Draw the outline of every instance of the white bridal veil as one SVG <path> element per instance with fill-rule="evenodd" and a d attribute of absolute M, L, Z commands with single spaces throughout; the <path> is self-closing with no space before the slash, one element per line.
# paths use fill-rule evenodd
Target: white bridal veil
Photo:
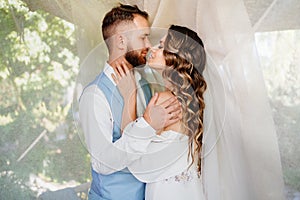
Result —
<path fill-rule="evenodd" d="M 121 3 L 136 4 L 149 13 L 152 27 L 167 28 L 172 24 L 186 26 L 198 32 L 204 43 L 209 58 L 207 67 L 205 71 L 205 78 L 208 83 L 208 89 L 205 98 L 206 105 L 205 116 L 205 131 L 203 151 L 202 174 L 205 193 L 207 199 L 242 200 L 284 199 L 281 166 L 278 145 L 271 113 L 266 94 L 264 83 L 254 42 L 254 29 L 251 25 L 247 12 L 242 0 L 189 0 L 185 1 L 163 0 L 143 0 L 139 1 L 125 0 Z M 78 46 L 81 54 L 86 55 L 92 44 L 81 41 Z M 118 2 L 116 1 L 102 1 L 101 6 L 109 11 Z M 83 69 L 81 76 L 96 76 L 98 69 Z M 83 13 L 73 13 L 73 17 L 84 14 L 91 15 L 94 11 L 91 4 L 91 11 L 83 11 Z M 99 29 L 100 21 L 89 20 L 90 26 Z M 85 86 L 83 78 L 79 76 L 79 85 Z"/>

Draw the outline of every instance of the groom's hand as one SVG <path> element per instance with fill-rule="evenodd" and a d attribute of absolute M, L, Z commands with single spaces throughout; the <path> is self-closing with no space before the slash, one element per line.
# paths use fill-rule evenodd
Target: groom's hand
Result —
<path fill-rule="evenodd" d="M 151 127 L 158 131 L 162 130 L 163 128 L 168 126 L 180 120 L 182 116 L 181 111 L 181 107 L 179 102 L 176 97 L 172 97 L 159 104 L 156 104 L 158 98 L 158 94 L 156 93 L 151 99 L 145 111 L 143 116 L 146 121 L 151 125 Z"/>

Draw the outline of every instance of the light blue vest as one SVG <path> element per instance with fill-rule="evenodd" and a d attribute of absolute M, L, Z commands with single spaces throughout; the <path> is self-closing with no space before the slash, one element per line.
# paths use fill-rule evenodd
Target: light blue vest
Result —
<path fill-rule="evenodd" d="M 96 172 L 92 169 L 92 181 L 91 188 L 89 194 L 89 200 L 144 200 L 145 184 L 139 181 L 125 168 L 124 170 L 116 172 L 112 174 L 108 175 L 103 175 Z M 123 99 L 118 90 L 105 74 L 102 71 L 91 84 L 96 84 L 101 90 L 104 94 L 110 106 L 112 113 L 114 121 L 113 128 L 113 143 L 121 137 L 121 132 L 120 130 L 122 118 L 123 104 L 124 106 Z M 151 92 L 146 80 L 141 78 L 140 84 L 144 92 L 146 102 L 148 103 L 151 97 Z"/>

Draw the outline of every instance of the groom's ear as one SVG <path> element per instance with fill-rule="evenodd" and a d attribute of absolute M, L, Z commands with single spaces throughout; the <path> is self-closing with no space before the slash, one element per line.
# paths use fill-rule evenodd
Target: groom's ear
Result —
<path fill-rule="evenodd" d="M 127 48 L 127 42 L 128 42 L 126 37 L 124 37 L 126 36 L 122 34 L 118 34 L 117 37 L 117 47 L 122 50 L 126 50 Z"/>

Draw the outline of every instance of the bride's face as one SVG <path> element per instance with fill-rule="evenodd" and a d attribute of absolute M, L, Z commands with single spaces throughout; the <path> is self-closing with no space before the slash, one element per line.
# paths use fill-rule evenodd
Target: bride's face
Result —
<path fill-rule="evenodd" d="M 152 68 L 157 70 L 160 71 L 164 70 L 166 66 L 166 63 L 164 55 L 163 56 L 164 43 L 166 36 L 164 36 L 160 41 L 159 45 L 157 46 L 152 47 L 150 51 L 151 51 L 150 56 L 148 58 L 148 65 Z"/>

